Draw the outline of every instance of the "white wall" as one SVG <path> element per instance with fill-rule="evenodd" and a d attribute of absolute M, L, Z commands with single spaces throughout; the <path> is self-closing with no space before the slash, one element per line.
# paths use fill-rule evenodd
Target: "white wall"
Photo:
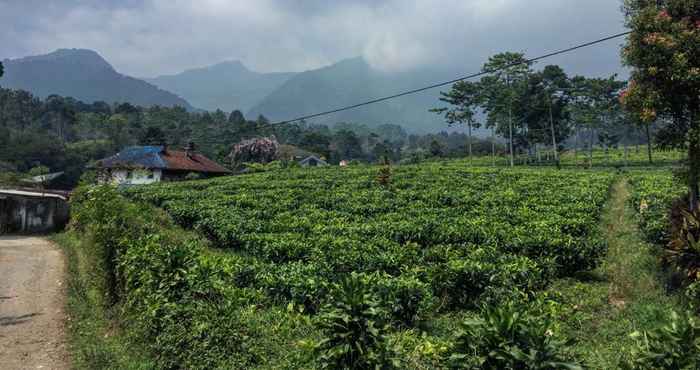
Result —
<path fill-rule="evenodd" d="M 120 169 L 118 170 L 113 170 L 111 176 L 110 182 L 116 185 L 120 185 L 124 184 L 129 185 L 151 184 L 160 181 L 162 176 L 162 171 L 159 169 L 149 170 L 151 169 L 136 169 L 132 170 Z"/>

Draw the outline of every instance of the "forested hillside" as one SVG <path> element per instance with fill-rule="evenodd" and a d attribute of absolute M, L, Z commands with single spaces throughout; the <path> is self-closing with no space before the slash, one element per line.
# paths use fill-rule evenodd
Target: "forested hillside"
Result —
<path fill-rule="evenodd" d="M 389 73 L 374 69 L 363 59 L 358 57 L 341 61 L 330 66 L 297 74 L 251 109 L 248 114 L 252 116 L 263 114 L 272 120 L 281 120 L 315 113 L 347 105 L 351 105 L 404 90 L 423 86 L 429 81 L 433 81 L 454 75 L 448 71 L 424 69 L 403 73 Z M 439 95 L 437 91 L 428 91 L 422 94 L 404 97 L 390 102 L 381 103 L 320 118 L 316 120 L 323 123 L 342 122 L 361 122 L 371 126 L 376 126 L 387 123 L 399 124 L 409 130 L 422 133 L 438 130 L 444 127 L 444 122 L 438 117 L 428 111 L 435 103 Z"/>
<path fill-rule="evenodd" d="M 197 150 L 220 163 L 227 164 L 232 146 L 244 139 L 274 135 L 280 143 L 295 147 L 322 157 L 335 164 L 342 160 L 375 161 L 385 156 L 394 161 L 415 161 L 431 157 L 464 157 L 467 137 L 463 134 L 445 132 L 423 135 L 408 134 L 401 126 L 383 125 L 373 128 L 358 124 L 321 125 L 302 123 L 273 126 L 262 116 L 254 120 L 247 120 L 240 111 L 190 112 L 181 107 L 142 107 L 129 104 L 109 104 L 101 101 L 89 103 L 53 95 L 44 100 L 26 91 L 0 88 L 0 165 L 0 181 L 15 178 L 37 166 L 47 167 L 51 172 L 66 171 L 57 186 L 69 188 L 75 185 L 88 163 L 115 153 L 127 146 L 142 144 L 159 145 L 165 143 L 176 148 L 184 147 L 191 140 L 197 145 Z M 485 154 L 493 150 L 490 142 L 482 140 L 475 143 L 477 153 Z M 495 148 L 502 153 L 502 147 L 499 143 Z"/>
<path fill-rule="evenodd" d="M 0 82 L 1 87 L 26 90 L 39 97 L 46 98 L 51 95 L 57 95 L 69 97 L 89 103 L 97 101 L 103 101 L 109 103 L 128 103 L 144 106 L 181 106 L 188 110 L 194 109 L 187 101 L 170 92 L 158 88 L 144 81 L 118 73 L 107 61 L 94 51 L 83 49 L 60 49 L 48 54 L 9 60 L 4 60 L 5 74 Z"/>

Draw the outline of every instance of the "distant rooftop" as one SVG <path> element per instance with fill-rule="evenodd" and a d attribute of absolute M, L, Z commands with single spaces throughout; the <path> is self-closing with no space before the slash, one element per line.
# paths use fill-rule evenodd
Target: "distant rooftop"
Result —
<path fill-rule="evenodd" d="M 168 149 L 161 146 L 133 146 L 127 148 L 112 156 L 98 161 L 95 167 L 102 168 L 134 168 L 157 169 L 209 173 L 227 173 L 231 171 L 213 161 L 201 154 L 194 152 L 189 154 L 184 151 L 180 151 Z"/>

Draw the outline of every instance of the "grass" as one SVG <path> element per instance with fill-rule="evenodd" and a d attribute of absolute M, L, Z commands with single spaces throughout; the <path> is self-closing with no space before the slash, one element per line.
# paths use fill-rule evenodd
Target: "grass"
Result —
<path fill-rule="evenodd" d="M 103 308 L 101 293 L 94 286 L 94 282 L 97 277 L 92 275 L 89 267 L 90 259 L 85 252 L 84 244 L 90 241 L 85 238 L 80 238 L 72 232 L 66 232 L 52 237 L 53 241 L 62 247 L 66 255 L 68 263 L 67 290 L 68 336 L 74 369 L 152 369 L 156 367 L 141 350 L 127 336 L 118 326 L 116 317 L 118 308 L 108 310 Z"/>
<path fill-rule="evenodd" d="M 647 330 L 658 326 L 671 310 L 681 307 L 676 297 L 666 293 L 662 284 L 665 279 L 659 267 L 655 247 L 644 241 L 637 227 L 635 215 L 629 204 L 629 184 L 622 178 L 614 186 L 601 223 L 602 230 L 608 243 L 608 251 L 604 260 L 596 270 L 577 279 L 560 280 L 549 289 L 552 293 L 561 295 L 563 304 L 560 324 L 564 333 L 568 333 L 575 342 L 573 351 L 589 368 L 600 369 L 617 368 L 629 351 L 625 350 L 634 343 L 629 334 L 638 330 Z"/>

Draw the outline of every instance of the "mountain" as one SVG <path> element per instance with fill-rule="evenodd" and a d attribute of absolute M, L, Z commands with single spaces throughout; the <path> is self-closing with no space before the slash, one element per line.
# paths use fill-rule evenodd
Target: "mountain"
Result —
<path fill-rule="evenodd" d="M 188 70 L 178 74 L 161 76 L 145 80 L 159 87 L 175 93 L 183 97 L 199 108 L 210 110 L 221 109 L 228 112 L 237 109 L 245 112 L 278 88 L 296 73 L 260 73 L 249 70 L 240 61 L 229 61 L 207 67 Z"/>
<path fill-rule="evenodd" d="M 4 60 L 5 74 L 0 81 L 1 87 L 27 90 L 38 96 L 44 98 L 52 94 L 71 97 L 89 103 L 96 101 L 104 101 L 109 103 L 122 102 L 128 102 L 136 105 L 147 106 L 157 105 L 168 106 L 181 106 L 189 110 L 193 110 L 192 106 L 185 100 L 172 93 L 160 89 L 153 85 L 141 80 L 118 73 L 107 61 L 94 51 L 85 49 L 60 49 L 46 55 L 32 56 L 13 60 L 9 59 Z"/>
<path fill-rule="evenodd" d="M 248 111 L 246 117 L 254 118 L 261 113 L 273 121 L 283 120 L 325 111 L 424 86 L 439 81 L 452 78 L 456 72 L 427 68 L 402 72 L 385 72 L 373 68 L 361 57 L 341 61 L 330 66 L 297 74 L 290 79 Z M 330 124 L 338 122 L 348 122 L 361 123 L 373 126 L 389 123 L 398 124 L 414 132 L 430 132 L 447 129 L 443 118 L 427 110 L 440 106 L 439 97 L 439 88 L 386 101 L 309 120 L 310 122 Z"/>

